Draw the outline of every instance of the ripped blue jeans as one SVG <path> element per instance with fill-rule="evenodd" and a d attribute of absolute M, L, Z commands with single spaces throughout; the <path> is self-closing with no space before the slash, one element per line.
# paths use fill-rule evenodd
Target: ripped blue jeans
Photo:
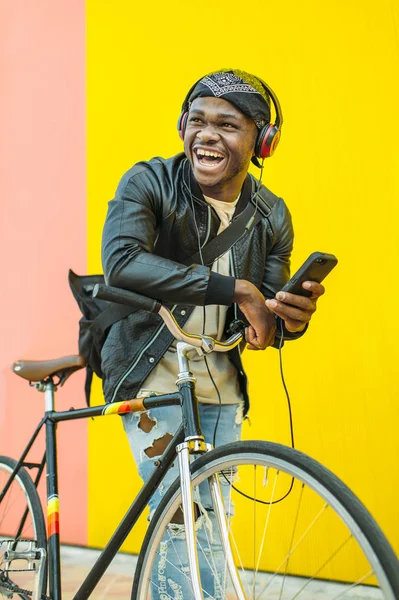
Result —
<path fill-rule="evenodd" d="M 153 600 L 164 600 L 169 597 L 178 600 L 190 600 L 193 596 L 189 575 L 184 525 L 171 524 L 160 545 L 151 580 L 151 594 Z M 123 416 L 123 423 L 140 476 L 146 482 L 154 468 L 154 462 L 160 456 L 154 453 L 154 443 L 165 436 L 173 436 L 181 422 L 181 408 L 176 406 L 151 409 L 146 414 L 146 419 L 142 419 L 143 413 L 131 413 Z M 205 482 L 200 485 L 199 498 L 194 498 L 201 514 L 197 520 L 197 544 L 200 549 L 198 556 L 204 599 L 211 598 L 217 599 L 226 597 L 221 590 L 219 575 L 225 571 L 225 561 L 218 533 L 218 528 L 212 506 L 208 484 Z M 244 405 L 240 404 L 222 405 L 216 438 L 216 446 L 240 440 Z M 211 404 L 198 403 L 201 426 L 206 442 L 213 443 L 214 432 L 219 406 Z M 179 474 L 177 460 L 167 472 L 163 481 L 150 500 L 150 519 L 166 491 Z M 229 517 L 233 515 L 233 507 L 229 498 L 230 485 L 221 485 L 226 511 Z"/>

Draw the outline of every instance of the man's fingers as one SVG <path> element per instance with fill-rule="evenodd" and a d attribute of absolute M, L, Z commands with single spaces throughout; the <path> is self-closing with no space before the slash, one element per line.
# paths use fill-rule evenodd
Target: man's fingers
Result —
<path fill-rule="evenodd" d="M 290 305 L 301 309 L 310 312 L 314 312 L 316 309 L 316 299 L 309 297 L 304 296 L 296 295 L 286 292 L 281 292 L 281 291 L 276 294 L 276 299 L 282 303 L 286 305 Z M 269 304 L 266 305 L 269 306 Z"/>
<path fill-rule="evenodd" d="M 255 350 L 263 349 L 263 347 L 259 342 L 255 329 L 251 326 L 250 326 L 245 329 L 245 338 L 248 345 L 247 346 L 248 349 Z"/>
<path fill-rule="evenodd" d="M 315 306 L 311 306 L 310 309 L 306 310 L 303 308 L 296 307 L 273 299 L 274 300 L 267 300 L 266 305 L 276 314 L 285 320 L 299 321 L 305 323 L 309 321 L 311 317 L 315 310 Z"/>
<path fill-rule="evenodd" d="M 323 285 L 314 281 L 307 281 L 302 284 L 303 288 L 311 292 L 311 296 L 308 297 L 281 291 L 277 293 L 275 298 L 266 300 L 265 303 L 268 309 L 283 319 L 286 327 L 290 332 L 297 332 L 303 330 L 305 326 L 310 320 L 313 314 L 316 310 L 317 299 L 326 292 Z"/>
<path fill-rule="evenodd" d="M 316 299 L 325 293 L 325 289 L 323 285 L 317 282 L 313 281 L 307 281 L 302 284 L 303 288 L 312 292 L 312 296 L 311 297 L 312 299 Z"/>
<path fill-rule="evenodd" d="M 306 326 L 306 323 L 299 321 L 291 320 L 287 319 L 286 321 L 285 319 L 285 326 L 288 331 L 293 332 L 298 332 L 303 331 Z"/>

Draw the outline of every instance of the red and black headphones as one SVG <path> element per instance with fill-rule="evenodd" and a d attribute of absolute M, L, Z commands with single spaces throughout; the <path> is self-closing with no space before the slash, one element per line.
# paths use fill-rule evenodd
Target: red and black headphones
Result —
<path fill-rule="evenodd" d="M 256 78 L 262 86 L 267 94 L 271 99 L 275 109 L 276 117 L 275 124 L 270 122 L 264 125 L 259 131 L 255 144 L 255 155 L 257 159 L 263 159 L 272 156 L 277 146 L 280 139 L 283 121 L 283 117 L 281 107 L 277 97 L 271 88 L 260 78 Z M 182 106 L 182 111 L 177 124 L 177 128 L 181 139 L 184 140 L 185 133 L 189 112 L 189 99 L 193 91 L 202 78 L 196 81 L 187 94 Z M 257 166 L 260 167 L 259 162 Z"/>

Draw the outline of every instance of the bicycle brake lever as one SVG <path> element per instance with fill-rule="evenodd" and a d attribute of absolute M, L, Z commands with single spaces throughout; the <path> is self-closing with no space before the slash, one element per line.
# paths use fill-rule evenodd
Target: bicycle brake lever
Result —
<path fill-rule="evenodd" d="M 213 339 L 207 336 L 201 336 L 202 340 L 201 350 L 205 353 L 209 353 L 213 351 L 214 349 L 214 344 Z"/>

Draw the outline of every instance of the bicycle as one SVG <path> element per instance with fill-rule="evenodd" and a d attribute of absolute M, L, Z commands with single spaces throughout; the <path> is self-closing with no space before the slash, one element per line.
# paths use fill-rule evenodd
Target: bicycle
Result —
<path fill-rule="evenodd" d="M 161 458 L 157 458 L 152 475 L 139 493 L 74 597 L 79 600 L 88 598 L 137 520 L 167 470 L 177 458 L 181 475 L 166 493 L 152 518 L 141 548 L 133 583 L 132 599 L 147 600 L 153 591 L 159 592 L 166 568 L 175 569 L 190 583 L 195 600 L 213 597 L 244 600 L 278 597 L 307 598 L 314 581 L 321 579 L 340 581 L 336 597 L 351 596 L 353 592 L 366 589 L 376 594 L 373 598 L 399 599 L 399 563 L 384 535 L 364 506 L 340 480 L 315 460 L 292 448 L 271 442 L 255 441 L 239 441 L 213 449 L 205 442 L 201 432 L 195 394 L 195 381 L 190 372 L 189 363 L 191 353 L 205 354 L 214 351 L 229 351 L 242 340 L 242 330 L 234 332 L 227 341 L 221 342 L 204 335 L 189 335 L 179 327 L 170 311 L 155 301 L 124 290 L 97 285 L 94 293 L 103 299 L 158 313 L 177 341 L 177 357 L 179 368 L 177 391 L 167 394 L 60 412 L 55 411 L 54 396 L 57 386 L 66 381 L 71 374 L 85 366 L 84 358 L 76 356 L 47 361 L 18 361 L 13 367 L 15 373 L 28 380 L 45 396 L 45 413 L 18 461 L 7 457 L 0 458 L 0 597 L 45 600 L 61 600 L 60 545 L 56 443 L 56 424 L 67 420 L 144 411 L 158 406 L 181 405 L 183 421 Z M 43 426 L 46 430 L 46 451 L 40 464 L 27 461 L 28 453 Z M 43 513 L 36 489 L 47 462 L 47 538 Z M 169 545 L 173 556 L 174 546 L 179 535 L 187 540 L 187 556 L 177 555 L 166 563 L 163 551 L 165 543 Z M 216 528 L 212 531 L 201 503 L 204 486 L 210 495 Z M 204 570 L 212 575 L 215 595 L 203 590 Z M 175 515 L 182 512 L 184 525 L 177 525 Z M 295 588 L 291 586 L 292 575 L 300 575 Z M 27 472 L 38 469 L 33 480 Z"/>

